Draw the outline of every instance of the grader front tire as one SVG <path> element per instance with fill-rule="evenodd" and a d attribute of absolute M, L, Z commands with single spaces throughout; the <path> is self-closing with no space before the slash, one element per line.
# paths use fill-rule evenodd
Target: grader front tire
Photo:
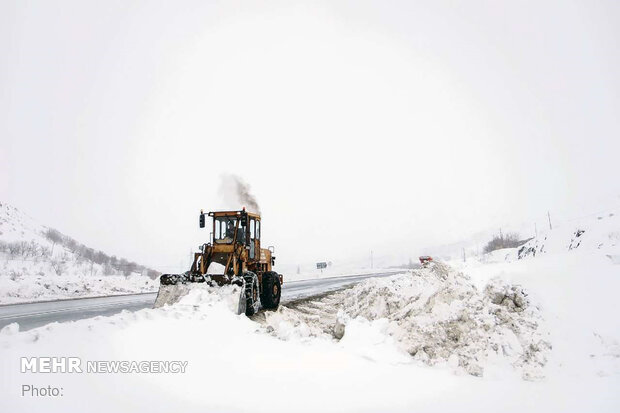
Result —
<path fill-rule="evenodd" d="M 251 316 L 258 312 L 260 307 L 259 290 L 258 279 L 257 275 L 252 272 L 248 272 L 244 273 L 243 277 L 245 281 L 246 314 L 247 316 Z"/>

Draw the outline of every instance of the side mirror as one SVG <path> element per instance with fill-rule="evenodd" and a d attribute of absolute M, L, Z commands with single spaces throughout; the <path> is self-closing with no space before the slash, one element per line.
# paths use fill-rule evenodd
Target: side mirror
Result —
<path fill-rule="evenodd" d="M 205 226 L 205 214 L 201 212 L 199 220 L 199 224 L 200 228 L 204 228 Z"/>

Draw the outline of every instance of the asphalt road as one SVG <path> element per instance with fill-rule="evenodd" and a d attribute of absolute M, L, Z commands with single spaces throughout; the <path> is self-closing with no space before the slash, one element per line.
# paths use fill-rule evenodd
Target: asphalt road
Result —
<path fill-rule="evenodd" d="M 65 322 L 101 316 L 109 316 L 125 310 L 134 311 L 152 307 L 156 297 L 156 293 L 141 294 L 51 301 L 0 306 L 0 329 L 9 324 L 16 322 L 20 325 L 20 331 L 28 330 L 54 322 Z M 286 304 L 350 286 L 370 277 L 384 277 L 397 274 L 393 272 L 381 272 L 383 273 L 366 274 L 298 281 L 284 282 L 282 289 L 282 296 L 281 303 Z"/>

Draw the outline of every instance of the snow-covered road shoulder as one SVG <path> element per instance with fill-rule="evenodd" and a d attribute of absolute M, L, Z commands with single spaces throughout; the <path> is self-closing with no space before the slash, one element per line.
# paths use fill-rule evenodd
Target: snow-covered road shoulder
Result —
<path fill-rule="evenodd" d="M 126 276 L 120 275 L 92 276 L 77 274 L 60 276 L 48 274 L 34 275 L 26 277 L 18 277 L 0 276 L 0 304 L 4 305 L 22 303 L 91 297 L 96 297 L 157 292 L 159 281 L 141 275 L 133 274 Z"/>

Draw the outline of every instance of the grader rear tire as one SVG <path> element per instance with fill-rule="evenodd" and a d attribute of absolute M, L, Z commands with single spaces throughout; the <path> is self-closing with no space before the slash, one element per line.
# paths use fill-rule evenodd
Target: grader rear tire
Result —
<path fill-rule="evenodd" d="M 279 275 L 276 272 L 270 271 L 263 273 L 262 280 L 262 287 L 261 302 L 263 307 L 267 309 L 277 309 L 279 305 L 281 294 L 281 287 Z"/>

